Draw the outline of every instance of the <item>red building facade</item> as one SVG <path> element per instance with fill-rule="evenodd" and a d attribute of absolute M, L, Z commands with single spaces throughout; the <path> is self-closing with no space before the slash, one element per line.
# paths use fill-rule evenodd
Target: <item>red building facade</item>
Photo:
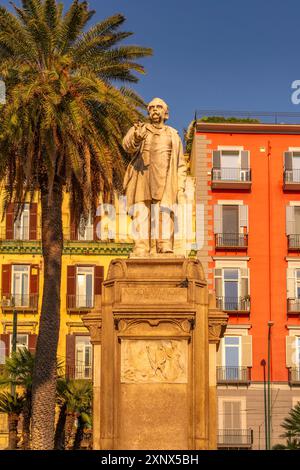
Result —
<path fill-rule="evenodd" d="M 191 157 L 191 172 L 196 180 L 196 203 L 204 207 L 204 244 L 199 247 L 198 254 L 206 272 L 209 289 L 216 294 L 217 306 L 229 313 L 229 324 L 219 349 L 217 367 L 219 434 L 219 448 L 243 448 L 264 449 L 266 444 L 266 412 L 268 418 L 268 377 L 270 381 L 270 428 L 270 440 L 271 446 L 282 441 L 279 436 L 284 432 L 280 425 L 290 410 L 300 399 L 300 125 L 209 123 L 197 122 Z"/>

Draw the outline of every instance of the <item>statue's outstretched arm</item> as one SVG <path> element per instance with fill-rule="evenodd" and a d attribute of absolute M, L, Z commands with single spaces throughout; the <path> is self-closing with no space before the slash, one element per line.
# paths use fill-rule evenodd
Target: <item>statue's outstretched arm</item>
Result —
<path fill-rule="evenodd" d="M 129 154 L 134 154 L 138 151 L 141 146 L 141 142 L 139 142 L 137 143 L 134 136 L 135 131 L 135 127 L 131 127 L 124 138 L 122 144 L 125 151 Z"/>

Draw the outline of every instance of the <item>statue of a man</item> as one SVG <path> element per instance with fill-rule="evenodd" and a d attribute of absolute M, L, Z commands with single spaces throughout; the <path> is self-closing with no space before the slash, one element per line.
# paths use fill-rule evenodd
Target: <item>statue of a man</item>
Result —
<path fill-rule="evenodd" d="M 149 123 L 137 123 L 129 130 L 123 141 L 123 147 L 128 154 L 132 155 L 132 159 L 128 166 L 124 180 L 124 188 L 127 198 L 127 208 L 134 208 L 130 213 L 138 218 L 140 229 L 135 235 L 134 255 L 139 256 L 146 256 L 150 253 L 173 253 L 174 237 L 174 214 L 171 207 L 178 203 L 183 203 L 186 177 L 186 164 L 183 153 L 182 143 L 177 131 L 164 123 L 169 118 L 168 105 L 161 98 L 155 98 L 148 104 Z M 153 217 L 155 213 L 155 229 L 150 223 Z M 161 228 L 168 226 L 167 237 L 163 235 L 167 232 Z"/>

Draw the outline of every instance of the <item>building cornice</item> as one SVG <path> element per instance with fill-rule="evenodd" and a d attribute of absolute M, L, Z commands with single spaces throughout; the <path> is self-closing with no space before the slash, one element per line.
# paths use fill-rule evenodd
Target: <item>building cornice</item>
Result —
<path fill-rule="evenodd" d="M 293 125 L 291 124 L 278 124 L 246 123 L 228 123 L 230 122 L 219 123 L 197 122 L 196 127 L 196 133 L 237 133 L 260 134 L 289 134 L 300 135 L 300 124 Z"/>

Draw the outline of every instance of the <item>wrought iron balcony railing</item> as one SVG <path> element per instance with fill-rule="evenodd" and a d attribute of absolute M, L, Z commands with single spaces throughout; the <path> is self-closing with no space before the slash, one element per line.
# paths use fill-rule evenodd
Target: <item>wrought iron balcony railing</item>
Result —
<path fill-rule="evenodd" d="M 288 298 L 287 301 L 287 313 L 300 313 L 300 299 L 296 298 Z"/>
<path fill-rule="evenodd" d="M 218 431 L 217 439 L 218 447 L 230 447 L 234 448 L 238 447 L 251 448 L 253 444 L 253 429 L 234 429 L 224 429 Z"/>
<path fill-rule="evenodd" d="M 247 168 L 248 169 L 242 168 L 212 168 L 212 181 L 223 181 L 240 182 L 244 182 L 246 183 L 251 182 L 251 169 Z"/>
<path fill-rule="evenodd" d="M 228 312 L 250 312 L 250 298 L 249 296 L 243 297 L 221 297 L 217 296 L 216 299 L 217 308 Z"/>
<path fill-rule="evenodd" d="M 215 245 L 216 249 L 246 249 L 248 246 L 248 234 L 230 233 L 224 233 L 220 234 L 215 234 Z"/>
<path fill-rule="evenodd" d="M 287 234 L 288 240 L 288 249 L 291 250 L 300 250 L 300 234 L 289 234 L 288 236 Z"/>
<path fill-rule="evenodd" d="M 66 378 L 71 379 L 91 380 L 92 378 L 92 365 L 79 365 L 71 366 L 67 365 L 66 367 L 66 371 L 65 372 Z"/>
<path fill-rule="evenodd" d="M 73 295 L 67 294 L 67 308 L 70 309 L 92 309 L 94 306 L 94 295 Z"/>
<path fill-rule="evenodd" d="M 13 310 L 13 309 L 20 310 L 26 309 L 33 310 L 37 310 L 38 306 L 38 294 L 12 294 L 8 295 L 2 295 L 1 299 L 1 303 L 2 309 L 6 309 Z"/>
<path fill-rule="evenodd" d="M 287 183 L 300 183 L 300 169 L 288 169 L 290 170 L 285 169 L 284 172 L 284 182 Z"/>
<path fill-rule="evenodd" d="M 246 367 L 241 367 L 226 366 L 222 367 L 217 367 L 217 383 L 242 383 L 246 384 L 250 383 L 251 379 L 250 368 Z"/>
<path fill-rule="evenodd" d="M 289 383 L 293 385 L 300 385 L 300 367 L 294 367 L 289 369 Z"/>

